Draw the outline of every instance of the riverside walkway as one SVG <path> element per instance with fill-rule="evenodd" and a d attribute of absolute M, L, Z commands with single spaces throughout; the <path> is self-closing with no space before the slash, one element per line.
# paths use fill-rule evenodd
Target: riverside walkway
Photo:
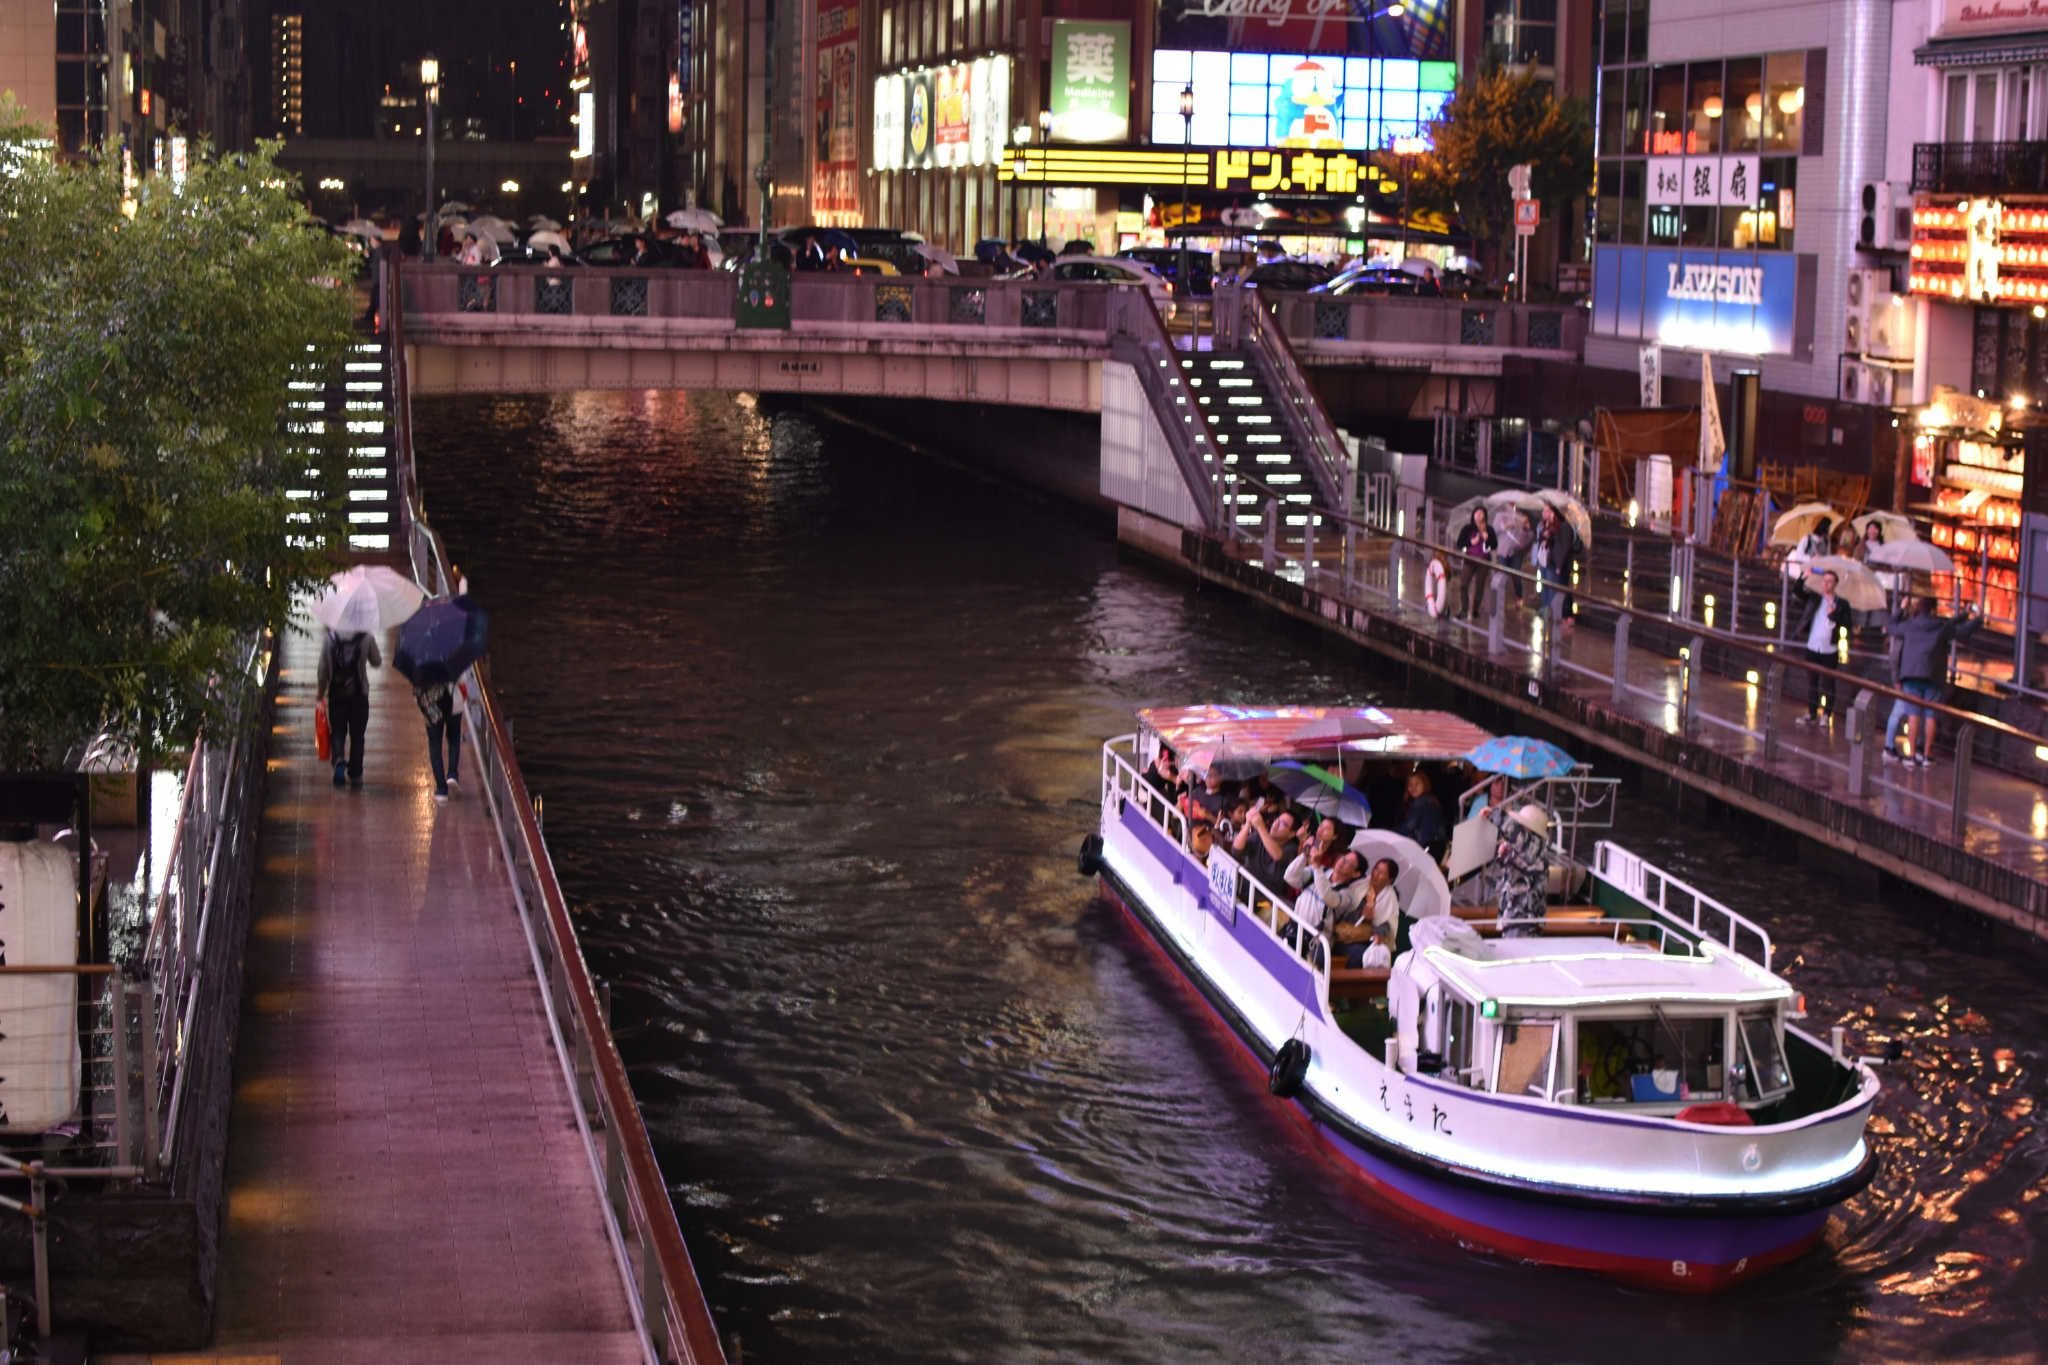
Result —
<path fill-rule="evenodd" d="M 319 637 L 299 629 L 286 634 L 230 1126 L 224 1242 L 213 1354 L 182 1359 L 276 1359 L 284 1365 L 397 1361 L 626 1362 L 644 1359 L 593 1175 L 492 821 L 473 784 L 445 805 L 433 802 L 420 718 L 407 685 L 389 666 L 373 672 L 364 788 L 338 791 L 314 750 L 311 722 Z"/>

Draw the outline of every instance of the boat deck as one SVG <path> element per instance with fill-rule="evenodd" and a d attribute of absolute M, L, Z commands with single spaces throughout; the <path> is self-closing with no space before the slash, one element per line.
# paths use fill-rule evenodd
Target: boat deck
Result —
<path fill-rule="evenodd" d="M 629 1362 L 644 1358 L 512 892 L 486 808 L 472 790 L 441 806 L 432 801 L 422 722 L 405 683 L 389 665 L 373 672 L 364 788 L 337 791 L 312 742 L 316 638 L 289 632 L 264 818 L 231 1119 L 215 1356 L 300 1362 L 519 1361 Z"/>

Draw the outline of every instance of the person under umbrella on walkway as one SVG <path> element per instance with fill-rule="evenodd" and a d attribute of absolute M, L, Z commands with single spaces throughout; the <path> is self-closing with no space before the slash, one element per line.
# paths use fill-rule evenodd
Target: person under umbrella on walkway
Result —
<path fill-rule="evenodd" d="M 459 769 L 461 713 L 454 696 L 458 678 L 485 654 L 488 635 L 488 616 L 463 592 L 452 598 L 427 602 L 401 626 L 393 665 L 414 684 L 416 701 L 426 722 L 430 762 L 435 782 L 435 799 L 446 801 Z M 447 755 L 443 763 L 443 739 Z"/>
<path fill-rule="evenodd" d="M 381 667 L 383 661 L 374 635 L 365 630 L 327 630 L 316 676 L 316 693 L 326 699 L 332 736 L 333 786 L 359 788 L 362 784 L 365 736 L 369 710 L 368 667 Z"/>
<path fill-rule="evenodd" d="M 1543 587 L 1538 595 L 1537 610 L 1556 618 L 1560 633 L 1569 632 L 1573 625 L 1573 600 L 1568 590 L 1577 553 L 1577 536 L 1555 504 L 1545 502 L 1536 535 L 1535 555 Z"/>
<path fill-rule="evenodd" d="M 435 781 L 434 800 L 445 802 L 459 787 L 459 770 L 462 742 L 461 715 L 456 705 L 454 687 L 445 681 L 414 686 L 414 700 L 424 719 L 431 770 Z"/>
<path fill-rule="evenodd" d="M 1472 510 L 1468 524 L 1460 530 L 1454 548 L 1465 558 L 1460 570 L 1460 598 L 1458 615 L 1467 619 L 1478 619 L 1481 614 L 1486 588 L 1491 578 L 1491 563 L 1499 547 L 1498 537 L 1490 525 L 1489 510 L 1483 503 Z"/>

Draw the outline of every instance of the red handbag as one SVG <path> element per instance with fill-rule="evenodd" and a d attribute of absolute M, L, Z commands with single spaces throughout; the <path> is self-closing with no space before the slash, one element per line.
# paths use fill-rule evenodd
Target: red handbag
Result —
<path fill-rule="evenodd" d="M 317 755 L 322 762 L 331 761 L 332 741 L 328 703 L 324 698 L 316 703 L 314 715 L 314 732 Z"/>

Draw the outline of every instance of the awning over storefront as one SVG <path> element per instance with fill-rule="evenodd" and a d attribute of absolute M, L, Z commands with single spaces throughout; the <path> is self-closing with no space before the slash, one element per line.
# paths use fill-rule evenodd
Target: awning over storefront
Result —
<path fill-rule="evenodd" d="M 1942 68 L 2005 65 L 2048 60 L 2048 30 L 2036 32 L 1934 40 L 1915 50 L 1914 59 L 1917 65 Z"/>

